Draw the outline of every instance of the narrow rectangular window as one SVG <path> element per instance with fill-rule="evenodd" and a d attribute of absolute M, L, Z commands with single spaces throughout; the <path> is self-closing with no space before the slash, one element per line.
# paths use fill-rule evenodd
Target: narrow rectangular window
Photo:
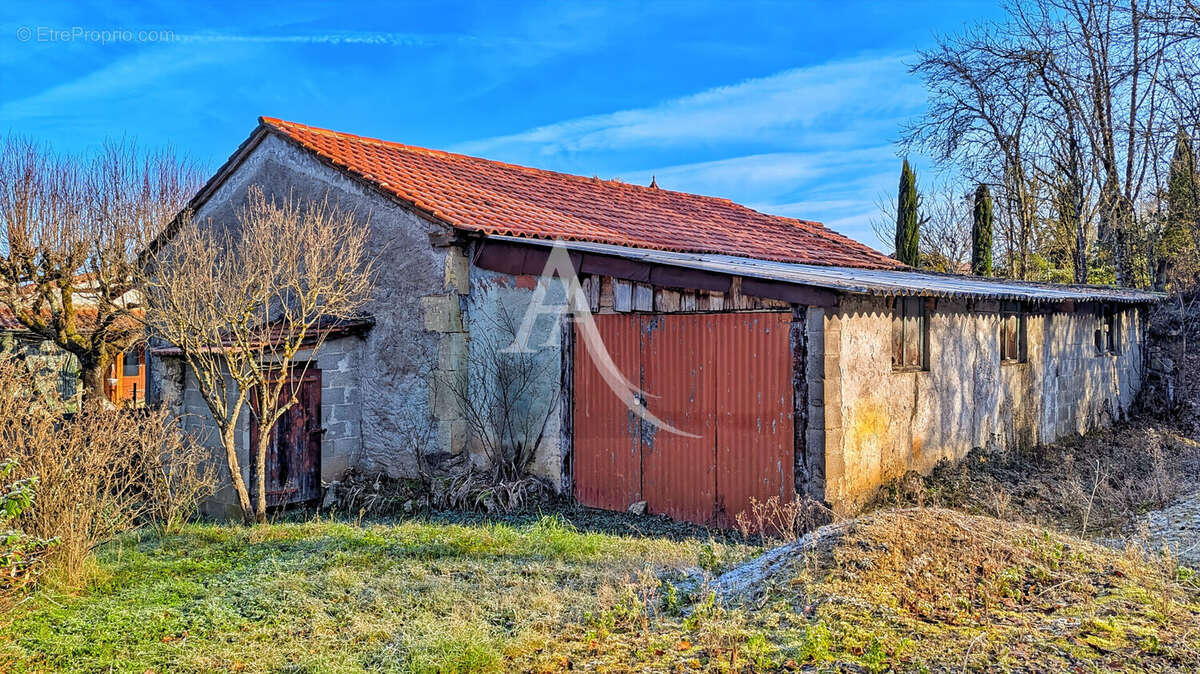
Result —
<path fill-rule="evenodd" d="M 1095 333 L 1095 343 L 1098 354 L 1114 354 L 1118 352 L 1119 342 L 1117 337 L 1119 322 L 1116 311 L 1110 306 L 1105 306 L 1100 309 L 1097 318 L 1097 325 Z"/>
<path fill-rule="evenodd" d="M 918 297 L 906 297 L 893 299 L 892 336 L 892 364 L 894 370 L 921 370 L 928 368 L 928 318 L 925 299 Z"/>
<path fill-rule="evenodd" d="M 1000 324 L 999 339 L 1000 353 L 1002 362 L 1024 362 L 1026 358 L 1026 316 L 1023 305 L 1016 302 L 1002 302 L 1000 308 Z"/>
<path fill-rule="evenodd" d="M 122 377 L 138 377 L 143 356 L 142 347 L 138 347 L 129 349 L 122 354 Z"/>

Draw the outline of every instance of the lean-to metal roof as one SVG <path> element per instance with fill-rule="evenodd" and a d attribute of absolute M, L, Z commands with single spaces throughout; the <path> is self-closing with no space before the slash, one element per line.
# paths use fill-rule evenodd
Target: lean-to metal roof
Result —
<path fill-rule="evenodd" d="M 547 247 L 561 245 L 570 251 L 620 257 L 650 264 L 665 265 L 822 288 L 840 292 L 880 296 L 923 296 L 956 299 L 990 299 L 1035 302 L 1094 301 L 1140 304 L 1156 302 L 1166 297 L 1163 293 L 1104 286 L 1073 285 L 992 279 L 979 277 L 900 270 L 868 269 L 781 262 L 719 254 L 684 253 L 579 241 L 553 241 L 493 234 L 488 240 Z"/>

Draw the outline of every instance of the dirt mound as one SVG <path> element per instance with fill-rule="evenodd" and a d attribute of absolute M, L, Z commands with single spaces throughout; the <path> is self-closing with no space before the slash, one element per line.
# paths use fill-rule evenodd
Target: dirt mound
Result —
<path fill-rule="evenodd" d="M 833 625 L 862 625 L 876 633 L 917 641 L 917 650 L 934 657 L 940 651 L 961 659 L 974 639 L 979 656 L 992 649 L 1003 653 L 1010 635 L 1026 643 L 1030 656 L 1013 662 L 1071 663 L 1116 657 L 1147 658 L 1168 669 L 1200 659 L 1200 587 L 1190 570 L 1176 566 L 1173 559 L 1147 559 L 1135 551 L 1120 552 L 1044 529 L 934 507 L 879 511 L 852 521 L 823 527 L 796 542 L 771 551 L 718 577 L 711 586 L 727 606 L 764 606 L 785 602 L 801 613 Z"/>

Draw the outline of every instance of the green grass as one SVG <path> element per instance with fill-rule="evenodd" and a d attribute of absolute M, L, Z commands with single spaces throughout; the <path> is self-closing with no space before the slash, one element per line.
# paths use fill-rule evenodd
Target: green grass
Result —
<path fill-rule="evenodd" d="M 571 621 L 604 613 L 639 576 L 697 565 L 702 557 L 744 558 L 751 549 L 694 539 L 687 541 L 581 532 L 555 516 L 517 524 L 405 522 L 362 526 L 325 522 L 277 524 L 259 529 L 196 524 L 169 538 L 127 536 L 100 550 L 94 582 L 76 597 L 44 588 L 0 621 L 0 670 L 155 671 L 201 670 L 338 672 L 377 669 L 400 671 L 508 671 L 516 661 L 532 666 L 560 630 Z"/>
<path fill-rule="evenodd" d="M 253 528 L 194 524 L 176 536 L 129 535 L 99 550 L 92 583 L 75 594 L 44 587 L 0 619 L 0 673 L 34 671 L 502 672 L 507 671 L 763 671 L 805 668 L 864 671 L 1001 668 L 1188 671 L 1200 653 L 1200 589 L 1186 570 L 1171 570 L 1033 528 L 932 510 L 872 515 L 833 546 L 798 560 L 794 571 L 772 579 L 750 603 L 722 608 L 708 591 L 676 582 L 690 567 L 719 572 L 758 553 L 754 547 L 665 526 L 659 534 L 631 529 L 655 520 L 633 520 L 603 532 L 578 530 L 562 517 L 351 524 L 320 521 L 275 524 Z"/>

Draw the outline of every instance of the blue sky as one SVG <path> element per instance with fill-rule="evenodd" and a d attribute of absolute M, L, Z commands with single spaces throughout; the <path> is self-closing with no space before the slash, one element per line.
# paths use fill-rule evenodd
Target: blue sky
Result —
<path fill-rule="evenodd" d="M 894 191 L 899 169 L 897 139 L 902 123 L 923 109 L 924 90 L 905 70 L 916 49 L 929 46 L 937 33 L 956 32 L 968 23 L 998 14 L 992 2 L 723 2 L 497 3 L 149 3 L 118 9 L 103 3 L 8 2 L 0 10 L 0 130 L 50 141 L 61 150 L 80 150 L 112 136 L 133 136 L 143 145 L 169 144 L 213 170 L 245 139 L 261 115 L 549 169 L 648 183 L 652 174 L 666 188 L 726 197 L 765 211 L 818 220 L 873 246 L 882 247 L 870 230 L 879 196 Z"/>

